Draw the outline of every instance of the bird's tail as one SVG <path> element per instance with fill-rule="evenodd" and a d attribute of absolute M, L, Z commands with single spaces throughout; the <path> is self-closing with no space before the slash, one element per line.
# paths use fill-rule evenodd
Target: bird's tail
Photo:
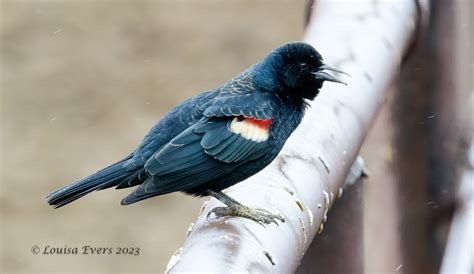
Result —
<path fill-rule="evenodd" d="M 56 190 L 48 194 L 45 198 L 48 204 L 56 208 L 61 207 L 94 191 L 116 186 L 125 178 L 130 175 L 133 171 L 129 171 L 124 168 L 123 165 L 126 158 L 93 174 L 72 183 Z"/>

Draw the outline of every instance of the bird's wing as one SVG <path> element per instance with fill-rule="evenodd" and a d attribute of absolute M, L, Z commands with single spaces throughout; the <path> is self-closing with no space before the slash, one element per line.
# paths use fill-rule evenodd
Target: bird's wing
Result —
<path fill-rule="evenodd" d="M 204 112 L 204 117 L 199 121 L 186 129 L 153 155 L 145 164 L 145 170 L 152 176 L 121 202 L 125 205 L 153 196 L 177 191 L 181 191 L 196 187 L 218 178 L 229 174 L 236 168 L 247 162 L 257 159 L 265 154 L 271 148 L 266 144 L 269 138 L 272 119 L 272 106 L 269 101 L 257 100 L 253 106 L 246 104 L 237 109 L 239 102 L 226 98 L 219 103 L 211 104 Z"/>
<path fill-rule="evenodd" d="M 259 120 L 271 119 L 275 108 L 273 95 L 268 93 L 249 93 L 247 94 L 226 96 L 214 98 L 214 100 L 210 100 L 204 107 L 205 109 L 203 113 L 204 117 L 234 117 L 241 116 L 252 117 Z"/>

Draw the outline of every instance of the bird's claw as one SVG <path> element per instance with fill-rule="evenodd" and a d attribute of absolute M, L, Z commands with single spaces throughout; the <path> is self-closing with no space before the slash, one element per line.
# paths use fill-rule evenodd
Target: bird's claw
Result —
<path fill-rule="evenodd" d="M 236 217 L 240 217 L 252 220 L 258 223 L 263 226 L 268 225 L 266 224 L 274 223 L 278 226 L 277 220 L 283 223 L 285 222 L 285 218 L 280 214 L 274 214 L 264 209 L 256 209 L 244 206 L 233 206 L 229 207 L 215 207 L 206 215 L 206 219 L 208 222 L 210 217 L 213 213 L 217 217 L 228 217 L 232 216 Z"/>

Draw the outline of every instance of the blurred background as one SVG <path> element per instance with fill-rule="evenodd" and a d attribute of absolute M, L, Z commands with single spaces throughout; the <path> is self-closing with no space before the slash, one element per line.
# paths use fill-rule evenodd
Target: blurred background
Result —
<path fill-rule="evenodd" d="M 163 272 L 171 255 L 183 244 L 189 224 L 195 220 L 204 200 L 177 193 L 160 197 L 124 207 L 118 203 L 130 190 L 97 192 L 58 210 L 53 210 L 42 200 L 45 194 L 65 184 L 89 174 L 121 158 L 133 150 L 151 126 L 171 108 L 182 100 L 223 83 L 261 59 L 273 48 L 287 41 L 300 40 L 303 34 L 305 1 L 274 0 L 270 1 L 166 1 L 1 1 L 0 9 L 1 31 L 1 157 L 1 254 L 0 273 L 25 272 Z M 99 247 L 141 247 L 140 256 L 57 256 L 33 255 L 30 250 L 32 245 L 65 247 L 88 245 Z"/>
<path fill-rule="evenodd" d="M 279 44 L 303 38 L 306 1 L 300 0 L 200 0 L 160 0 L 16 1 L 0 0 L 1 177 L 0 192 L 1 227 L 0 273 L 36 272 L 61 273 L 163 272 L 171 255 L 183 244 L 189 224 L 196 219 L 204 200 L 177 193 L 158 197 L 125 207 L 118 204 L 131 190 L 109 190 L 93 193 L 61 209 L 53 210 L 42 199 L 47 193 L 116 161 L 134 149 L 151 126 L 176 104 L 193 95 L 220 85 L 260 59 Z M 361 261 L 365 273 L 435 273 L 439 270 L 454 213 L 464 207 L 458 191 L 463 172 L 474 168 L 467 164 L 466 152 L 472 142 L 473 116 L 472 0 L 449 1 L 433 0 L 424 22 L 426 32 L 420 33 L 402 63 L 400 74 L 396 75 L 387 97 L 361 152 L 370 171 L 370 177 L 352 191 L 348 190 L 332 210 L 324 233 L 316 237 L 298 273 L 314 273 L 315 268 L 306 263 L 321 255 L 312 252 L 314 246 L 333 246 L 340 240 L 332 234 L 332 227 L 345 227 L 363 240 L 350 259 Z M 140 247 L 139 256 L 125 255 L 34 255 L 30 250 L 36 244 L 42 251 L 46 245 L 57 247 Z M 356 215 L 345 219 L 330 217 L 348 209 L 355 208 Z M 330 248 L 323 250 L 324 255 L 340 260 Z M 473 176 L 466 181 L 472 186 Z"/>

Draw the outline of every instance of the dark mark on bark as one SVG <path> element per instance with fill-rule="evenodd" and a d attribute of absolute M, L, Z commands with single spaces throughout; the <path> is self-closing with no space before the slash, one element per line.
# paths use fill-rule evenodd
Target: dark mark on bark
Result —
<path fill-rule="evenodd" d="M 330 173 L 330 170 L 328 165 L 324 159 L 322 158 L 320 157 L 322 156 L 318 156 L 318 158 L 323 165 L 325 169 L 328 174 Z"/>
<path fill-rule="evenodd" d="M 336 60 L 333 62 L 332 63 L 335 68 L 340 69 L 346 62 L 350 63 L 354 61 L 355 61 L 355 56 L 353 52 L 354 51 L 350 51 L 347 55 L 340 59 Z"/>
<path fill-rule="evenodd" d="M 393 46 L 389 39 L 385 36 L 383 36 L 382 39 L 382 41 L 388 50 L 390 50 L 394 47 Z"/>
<path fill-rule="evenodd" d="M 369 73 L 365 71 L 364 74 L 364 75 L 367 80 L 367 81 L 371 83 L 373 80 Z"/>
<path fill-rule="evenodd" d="M 263 253 L 267 258 L 272 265 L 276 265 L 277 263 L 277 262 L 273 255 L 267 251 L 265 250 L 264 249 Z"/>
<path fill-rule="evenodd" d="M 286 164 L 287 163 L 286 158 L 287 157 L 283 155 L 279 157 L 278 156 L 277 163 L 277 167 L 280 172 L 284 177 L 287 181 L 291 183 L 291 181 L 289 177 L 286 173 L 283 168 Z"/>
<path fill-rule="evenodd" d="M 288 187 L 284 186 L 283 185 L 283 189 L 291 195 L 293 196 L 294 195 L 294 191 L 290 190 Z"/>
<path fill-rule="evenodd" d="M 301 212 L 304 212 L 304 206 L 301 200 L 300 199 L 296 199 L 295 201 Z"/>

